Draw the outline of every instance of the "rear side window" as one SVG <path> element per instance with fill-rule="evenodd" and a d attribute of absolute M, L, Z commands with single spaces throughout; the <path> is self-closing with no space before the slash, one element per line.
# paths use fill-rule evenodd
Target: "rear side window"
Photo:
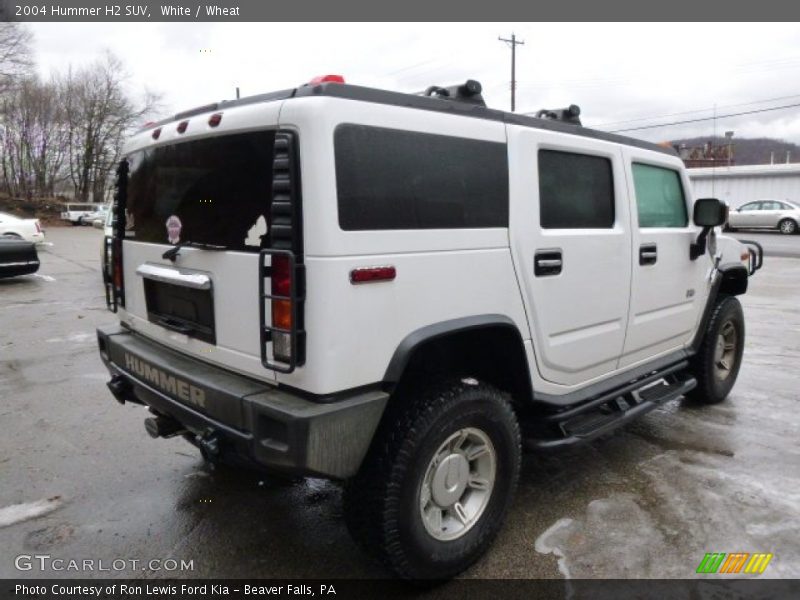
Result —
<path fill-rule="evenodd" d="M 688 222 L 686 204 L 680 177 L 677 171 L 670 169 L 637 163 L 632 166 L 638 214 L 640 228 L 665 227 L 685 227 Z"/>
<path fill-rule="evenodd" d="M 614 193 L 611 161 L 603 157 L 549 150 L 540 150 L 538 156 L 539 177 L 540 221 L 542 228 L 612 228 L 614 223 Z"/>
<path fill-rule="evenodd" d="M 439 135 L 349 124 L 337 126 L 334 137 L 339 223 L 342 230 L 375 230 L 508 227 L 508 172 L 506 144 Z"/>

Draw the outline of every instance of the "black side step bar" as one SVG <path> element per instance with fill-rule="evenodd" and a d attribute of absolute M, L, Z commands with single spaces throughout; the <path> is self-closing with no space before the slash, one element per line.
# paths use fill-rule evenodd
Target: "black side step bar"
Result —
<path fill-rule="evenodd" d="M 636 382 L 580 406 L 539 419 L 547 428 L 531 435 L 526 435 L 523 444 L 528 450 L 545 450 L 558 449 L 589 441 L 607 433 L 656 408 L 660 405 L 683 395 L 695 388 L 697 384 L 695 378 L 674 374 L 686 366 L 685 362 L 674 366 L 668 370 Z"/>

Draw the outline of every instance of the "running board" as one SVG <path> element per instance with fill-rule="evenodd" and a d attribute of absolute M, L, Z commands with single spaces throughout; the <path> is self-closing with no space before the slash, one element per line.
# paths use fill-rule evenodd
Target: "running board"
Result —
<path fill-rule="evenodd" d="M 696 387 L 698 381 L 693 377 L 669 375 L 654 383 L 647 381 L 636 389 L 626 389 L 601 403 L 594 401 L 581 406 L 548 416 L 536 423 L 538 431 L 525 436 L 523 443 L 527 449 L 538 450 L 558 449 L 589 441 L 607 433 L 656 408 L 663 403 L 679 398 Z"/>

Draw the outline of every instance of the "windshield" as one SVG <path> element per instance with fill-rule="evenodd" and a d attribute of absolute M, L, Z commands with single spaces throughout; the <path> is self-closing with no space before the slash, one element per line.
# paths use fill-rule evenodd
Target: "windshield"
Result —
<path fill-rule="evenodd" d="M 258 251 L 266 233 L 272 177 L 274 131 L 260 131 L 204 139 L 150 148 L 130 154 L 127 158 L 130 166 L 127 194 L 127 237 L 140 241 L 165 244 L 191 243 L 221 246 L 235 250 Z"/>

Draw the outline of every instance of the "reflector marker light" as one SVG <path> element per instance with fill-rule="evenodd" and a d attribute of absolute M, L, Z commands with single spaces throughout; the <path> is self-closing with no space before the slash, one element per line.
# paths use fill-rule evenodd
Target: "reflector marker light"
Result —
<path fill-rule="evenodd" d="M 185 132 L 188 126 L 188 120 L 186 120 L 180 122 L 177 127 L 177 131 L 180 135 L 181 134 Z"/>
<path fill-rule="evenodd" d="M 210 116 L 210 117 L 208 122 L 209 126 L 214 127 L 218 126 L 221 121 L 222 117 L 222 113 L 215 113 Z"/>
<path fill-rule="evenodd" d="M 152 132 L 152 137 L 155 141 L 156 140 L 159 138 L 161 131 L 161 127 L 159 127 Z"/>
<path fill-rule="evenodd" d="M 394 266 L 382 266 L 378 267 L 370 267 L 354 269 L 350 273 L 350 281 L 352 285 L 384 281 L 393 281 L 396 277 L 396 270 Z"/>

